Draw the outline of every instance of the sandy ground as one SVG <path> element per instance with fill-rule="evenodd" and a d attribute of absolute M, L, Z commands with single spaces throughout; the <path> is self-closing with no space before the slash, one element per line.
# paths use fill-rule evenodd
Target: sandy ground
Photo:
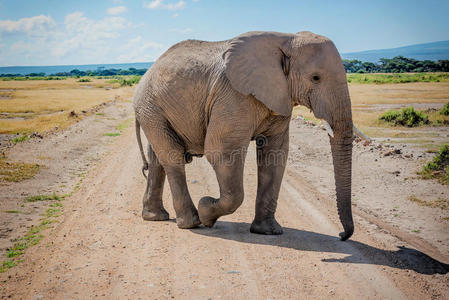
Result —
<path fill-rule="evenodd" d="M 45 238 L 37 245 L 27 249 L 22 263 L 0 275 L 1 285 L 0 296 L 18 299 L 82 299 L 99 298 L 112 299 L 268 299 L 448 299 L 449 293 L 449 226 L 447 210 L 419 206 L 407 199 L 412 194 L 427 201 L 449 196 L 449 188 L 436 182 L 417 179 L 416 172 L 429 155 L 415 149 L 401 148 L 402 154 L 383 156 L 390 148 L 384 146 L 355 144 L 353 190 L 356 231 L 350 241 L 340 242 L 337 237 L 340 230 L 334 199 L 332 166 L 326 132 L 299 119 L 291 122 L 290 157 L 280 194 L 277 217 L 284 230 L 282 236 L 265 236 L 250 234 L 249 227 L 253 217 L 256 191 L 256 171 L 254 143 L 250 148 L 245 169 L 245 201 L 234 214 L 220 219 L 213 229 L 202 228 L 187 230 L 178 229 L 173 219 L 167 222 L 146 222 L 140 217 L 145 181 L 140 172 L 141 163 L 133 129 L 129 128 L 119 137 L 102 141 L 102 134 L 111 128 L 97 128 L 101 123 L 93 116 L 77 124 L 89 133 L 75 133 L 81 138 L 74 144 L 69 138 L 64 144 L 67 151 L 76 148 L 80 143 L 86 147 L 63 160 L 49 145 L 61 137 L 51 137 L 39 143 L 25 143 L 18 148 L 21 152 L 47 150 L 47 155 L 59 161 L 59 168 L 64 168 L 66 164 L 76 166 L 96 148 L 96 159 L 81 170 L 90 170 L 75 193 L 64 201 L 64 213 L 54 228 L 44 231 Z M 187 167 L 189 188 L 195 203 L 204 195 L 218 196 L 218 186 L 213 172 L 206 159 L 194 159 Z M 43 189 L 54 190 L 51 177 L 63 172 L 56 173 L 0 188 L 3 208 L 12 209 L 20 197 L 19 188 L 39 185 Z M 19 224 L 28 224 L 1 213 L 1 226 L 10 226 L 11 232 L 3 232 L 2 249 L 6 248 Z M 131 115 L 130 103 L 123 103 L 105 109 L 105 118 L 110 114 L 126 119 Z M 169 189 L 166 183 L 164 202 L 170 216 L 174 218 Z M 68 189 L 80 180 L 74 178 L 65 183 Z M 30 187 L 27 193 L 38 193 Z M 413 152 L 413 158 L 404 157 Z"/>

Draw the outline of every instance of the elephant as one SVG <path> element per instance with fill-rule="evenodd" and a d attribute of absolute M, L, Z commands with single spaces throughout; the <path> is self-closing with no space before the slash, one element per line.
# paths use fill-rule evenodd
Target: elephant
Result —
<path fill-rule="evenodd" d="M 317 119 L 322 119 L 328 130 L 334 168 L 337 208 L 344 231 L 340 235 L 341 240 L 346 240 L 353 234 L 354 228 L 351 206 L 352 143 L 354 138 L 351 105 L 345 71 L 338 51 L 330 39 L 310 32 L 287 33 L 255 31 L 242 34 L 229 40 L 214 42 L 188 40 L 177 43 L 162 54 L 141 79 L 134 93 L 133 104 L 135 110 L 137 139 L 144 164 L 142 171 L 148 170 L 147 186 L 143 199 L 142 216 L 144 220 L 155 221 L 167 220 L 170 216 L 163 206 L 162 195 L 166 175 L 171 190 L 177 226 L 181 228 L 194 228 L 202 224 L 207 227 L 212 227 L 219 217 L 234 213 L 244 200 L 243 174 L 246 150 L 252 140 L 256 140 L 257 166 L 257 193 L 255 205 L 255 216 L 249 232 L 270 235 L 282 234 L 282 228 L 275 218 L 278 196 L 287 160 L 289 140 L 289 124 L 294 106 L 301 105 L 311 110 Z M 204 155 L 214 169 L 219 186 L 219 198 L 204 196 L 199 201 L 197 210 L 191 198 L 186 181 L 185 166 L 195 157 Z M 148 140 L 147 161 L 144 152 L 140 136 L 141 128 Z"/>

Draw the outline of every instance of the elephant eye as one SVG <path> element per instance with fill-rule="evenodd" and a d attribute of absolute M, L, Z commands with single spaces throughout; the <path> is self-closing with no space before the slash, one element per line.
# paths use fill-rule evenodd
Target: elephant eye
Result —
<path fill-rule="evenodd" d="M 312 76 L 312 80 L 314 83 L 318 83 L 320 80 L 320 76 L 316 75 L 314 75 Z"/>

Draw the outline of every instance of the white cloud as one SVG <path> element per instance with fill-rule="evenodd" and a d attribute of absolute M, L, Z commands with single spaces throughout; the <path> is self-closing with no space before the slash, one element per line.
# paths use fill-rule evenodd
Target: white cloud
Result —
<path fill-rule="evenodd" d="M 59 57 L 66 55 L 70 52 L 81 51 L 86 53 L 91 52 L 91 56 L 100 55 L 104 55 L 106 51 L 109 51 L 107 44 L 107 40 L 118 38 L 121 30 L 125 29 L 128 23 L 123 17 L 107 17 L 98 21 L 86 18 L 81 12 L 75 12 L 66 16 L 64 22 L 65 28 L 65 32 L 61 33 L 62 38 L 58 43 L 57 41 L 51 51 L 54 56 Z"/>
<path fill-rule="evenodd" d="M 162 44 L 149 41 L 144 41 L 141 36 L 135 36 L 137 37 L 128 40 L 128 42 L 119 49 L 121 54 L 118 57 L 118 62 L 124 62 L 122 63 L 131 62 L 137 62 L 154 61 L 163 51 L 165 47 Z M 151 54 L 151 52 L 155 53 L 158 55 Z"/>
<path fill-rule="evenodd" d="M 173 18 L 177 18 L 179 15 L 180 14 L 176 13 L 172 15 Z"/>
<path fill-rule="evenodd" d="M 154 1 L 146 2 L 144 0 L 143 5 L 144 7 L 150 9 L 158 9 L 175 10 L 179 10 L 185 8 L 186 4 L 185 1 L 181 0 L 175 3 L 164 3 L 164 0 L 152 0 Z"/>
<path fill-rule="evenodd" d="M 92 19 L 87 17 L 81 12 L 74 12 L 65 16 L 63 22 L 57 24 L 50 16 L 39 16 L 11 21 L 0 21 L 0 65 L 77 64 L 119 62 L 132 62 L 153 61 L 165 50 L 165 46 L 137 35 L 132 38 L 128 34 L 144 24 L 135 24 L 120 16 L 107 16 L 100 19 Z M 2 33 L 6 34 L 5 39 L 1 37 Z"/>
<path fill-rule="evenodd" d="M 127 7 L 123 6 L 114 6 L 116 7 L 111 7 L 106 10 L 106 13 L 110 15 L 116 15 L 121 14 L 127 11 Z"/>
<path fill-rule="evenodd" d="M 28 34 L 32 34 L 40 31 L 44 31 L 54 27 L 56 24 L 54 20 L 50 16 L 40 15 L 39 16 L 35 16 L 28 18 L 22 18 L 16 21 L 8 20 L 0 20 L 0 32 L 23 32 Z"/>

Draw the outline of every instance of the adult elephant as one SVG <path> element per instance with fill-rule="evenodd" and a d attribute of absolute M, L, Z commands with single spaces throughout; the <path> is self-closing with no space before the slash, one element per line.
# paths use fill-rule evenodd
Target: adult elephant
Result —
<path fill-rule="evenodd" d="M 316 117 L 325 121 L 328 128 L 334 167 L 338 211 L 344 230 L 340 235 L 342 240 L 348 239 L 353 233 L 354 228 L 351 207 L 351 174 L 353 127 L 350 100 L 344 67 L 336 47 L 328 38 L 308 32 L 294 34 L 271 32 L 249 32 L 226 41 L 210 42 L 191 40 L 183 41 L 173 46 L 162 55 L 141 79 L 134 96 L 134 105 L 136 116 L 136 131 L 145 169 L 149 169 L 147 188 L 144 196 L 142 216 L 146 220 L 167 220 L 169 216 L 162 203 L 163 184 L 167 175 L 173 199 L 177 225 L 181 228 L 193 228 L 201 223 L 211 228 L 219 217 L 233 213 L 241 204 L 244 198 L 243 173 L 246 150 L 251 140 L 257 139 L 258 184 L 255 215 L 250 232 L 263 234 L 282 234 L 282 229 L 275 217 L 278 196 L 288 154 L 289 124 L 293 106 L 302 105 L 311 109 Z M 205 155 L 215 170 L 220 189 L 220 198 L 204 197 L 200 199 L 197 211 L 191 199 L 186 182 L 185 164 L 191 161 L 193 156 Z M 141 126 L 149 142 L 148 152 L 149 164 L 145 159 L 140 139 Z"/>

